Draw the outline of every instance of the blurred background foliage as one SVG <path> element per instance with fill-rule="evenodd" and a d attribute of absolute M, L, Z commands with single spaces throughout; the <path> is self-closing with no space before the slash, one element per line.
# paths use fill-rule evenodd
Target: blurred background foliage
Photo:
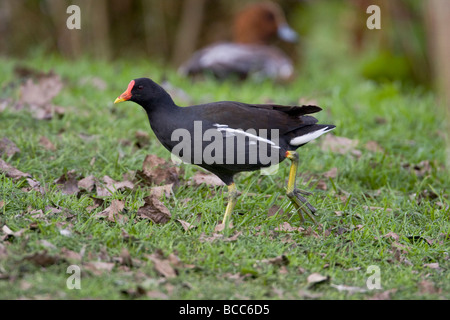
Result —
<path fill-rule="evenodd" d="M 119 58 L 146 58 L 164 66 L 176 68 L 197 49 L 211 43 L 230 39 L 232 20 L 235 13 L 247 4 L 255 1 L 241 0 L 38 0 L 0 0 L 0 52 L 1 56 L 24 57 L 37 50 L 46 53 L 57 53 L 70 59 L 86 56 L 98 59 L 113 60 Z M 321 44 L 321 57 L 324 67 L 333 62 L 338 54 L 361 59 L 360 72 L 364 77 L 378 81 L 399 81 L 431 87 L 437 83 L 436 78 L 445 78 L 443 82 L 448 88 L 448 45 L 437 45 L 439 41 L 449 42 L 439 38 L 446 28 L 435 15 L 443 15 L 442 21 L 450 21 L 449 0 L 277 0 L 286 14 L 288 23 L 300 34 L 301 40 L 297 45 L 276 43 L 295 60 L 300 77 L 302 64 L 306 64 L 304 52 L 309 49 L 311 26 L 323 25 L 329 28 L 323 32 L 323 39 L 315 42 Z M 81 30 L 66 29 L 67 7 L 72 4 L 78 5 L 81 9 Z M 381 30 L 369 30 L 365 24 L 369 15 L 366 11 L 368 6 L 374 4 L 381 7 Z"/>

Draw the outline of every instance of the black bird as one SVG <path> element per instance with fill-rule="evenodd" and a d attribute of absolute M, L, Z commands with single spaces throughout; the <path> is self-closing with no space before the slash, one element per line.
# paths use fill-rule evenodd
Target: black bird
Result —
<path fill-rule="evenodd" d="M 323 110 L 315 105 L 287 106 L 271 104 L 249 104 L 231 101 L 222 101 L 186 107 L 178 107 L 167 92 L 155 82 L 147 78 L 131 80 L 126 91 L 113 102 L 132 101 L 142 106 L 147 113 L 150 125 L 159 141 L 171 152 L 186 162 L 196 164 L 215 174 L 228 186 L 229 200 L 223 220 L 226 227 L 237 199 L 237 190 L 233 179 L 235 174 L 245 171 L 253 171 L 279 163 L 287 158 L 291 160 L 291 164 L 287 189 L 287 195 L 297 208 L 300 217 L 303 221 L 302 211 L 315 221 L 313 215 L 316 210 L 302 195 L 307 193 L 296 188 L 295 183 L 299 157 L 295 150 L 323 134 L 335 128 L 334 125 L 317 124 L 317 119 L 307 115 Z"/>

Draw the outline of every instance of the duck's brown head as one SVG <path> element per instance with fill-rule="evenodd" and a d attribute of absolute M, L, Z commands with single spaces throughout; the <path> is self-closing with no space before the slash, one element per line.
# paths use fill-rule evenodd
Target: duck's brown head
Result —
<path fill-rule="evenodd" d="M 235 43 L 258 44 L 267 44 L 278 37 L 284 41 L 295 42 L 298 37 L 297 33 L 287 25 L 285 16 L 281 8 L 278 4 L 270 2 L 263 2 L 250 5 L 243 9 L 235 18 L 233 29 L 233 39 Z"/>

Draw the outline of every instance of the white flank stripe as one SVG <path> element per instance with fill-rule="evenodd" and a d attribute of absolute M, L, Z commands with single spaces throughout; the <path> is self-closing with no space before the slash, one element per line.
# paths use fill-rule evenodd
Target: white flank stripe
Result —
<path fill-rule="evenodd" d="M 244 131 L 239 129 L 225 128 L 218 127 L 217 130 L 222 131 L 238 134 L 241 134 L 257 140 L 263 142 L 273 145 L 275 145 L 275 143 L 269 140 L 258 136 Z"/>
<path fill-rule="evenodd" d="M 232 137 L 232 135 L 237 134 L 241 134 L 253 139 L 270 144 L 272 148 L 280 149 L 280 147 L 278 146 L 272 141 L 258 136 L 244 131 L 240 129 L 234 129 L 230 128 L 229 129 L 227 125 L 217 124 L 213 124 L 213 126 L 217 127 L 218 132 L 219 131 L 224 131 L 228 134 L 226 136 L 227 138 L 229 133 Z M 255 143 L 254 141 L 250 141 L 250 145 L 254 145 Z"/>
<path fill-rule="evenodd" d="M 290 142 L 291 145 L 296 146 L 309 142 L 317 138 L 323 134 L 333 129 L 329 129 L 329 127 L 326 127 L 319 130 L 312 132 L 309 133 L 305 135 L 300 136 L 293 138 Z"/>

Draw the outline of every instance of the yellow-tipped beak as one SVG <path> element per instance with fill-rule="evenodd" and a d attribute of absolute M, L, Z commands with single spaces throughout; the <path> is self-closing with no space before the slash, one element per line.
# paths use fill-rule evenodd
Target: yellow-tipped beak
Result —
<path fill-rule="evenodd" d="M 114 104 L 120 103 L 121 102 L 126 101 L 128 100 L 120 97 L 119 97 L 115 99 Z"/>
<path fill-rule="evenodd" d="M 135 82 L 133 79 L 129 84 L 127 90 L 118 97 L 114 102 L 114 104 L 116 104 L 125 101 L 129 100 L 132 96 L 131 92 L 134 86 Z"/>

